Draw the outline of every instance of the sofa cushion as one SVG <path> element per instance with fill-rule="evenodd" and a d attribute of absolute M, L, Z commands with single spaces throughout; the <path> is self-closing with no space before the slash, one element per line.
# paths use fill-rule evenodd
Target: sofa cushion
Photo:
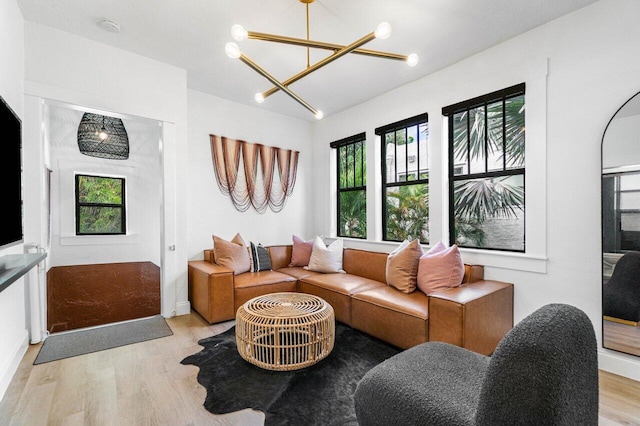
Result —
<path fill-rule="evenodd" d="M 426 253 L 420 257 L 417 276 L 417 287 L 427 295 L 437 290 L 455 287 L 461 285 L 465 272 L 465 267 L 458 248 L 456 244 L 447 248 L 443 245 L 437 245 Z"/>
<path fill-rule="evenodd" d="M 422 292 L 403 293 L 390 286 L 372 288 L 352 294 L 353 299 L 366 302 L 388 309 L 420 318 L 421 319 L 428 319 L 428 297 Z"/>
<path fill-rule="evenodd" d="M 239 274 L 234 277 L 234 284 L 235 288 L 241 288 L 259 286 L 283 282 L 293 282 L 297 281 L 295 277 L 276 271 L 261 271 L 259 272 L 250 272 Z"/>
<path fill-rule="evenodd" d="M 238 232 L 231 241 L 225 240 L 213 234 L 215 264 L 226 267 L 233 271 L 235 275 L 250 271 L 250 259 L 248 250 L 240 234 Z"/>
<path fill-rule="evenodd" d="M 307 266 L 309 262 L 312 251 L 313 244 L 314 240 L 303 241 L 299 236 L 293 235 L 292 238 L 292 248 L 291 261 L 289 266 Z"/>
<path fill-rule="evenodd" d="M 318 235 L 314 240 L 311 254 L 308 265 L 308 266 L 303 267 L 308 270 L 324 273 L 345 273 L 342 268 L 343 248 L 343 239 L 337 239 L 328 246 L 326 246 L 322 239 Z"/>
<path fill-rule="evenodd" d="M 346 295 L 352 295 L 357 292 L 366 290 L 371 288 L 382 287 L 387 287 L 384 283 L 355 275 L 339 273 L 333 274 L 320 274 L 302 278 L 301 281 Z"/>
<path fill-rule="evenodd" d="M 415 291 L 417 284 L 417 275 L 419 259 L 423 252 L 418 239 L 410 241 L 406 240 L 388 255 L 386 266 L 386 280 L 387 284 L 394 287 L 401 292 L 408 293 Z"/>
<path fill-rule="evenodd" d="M 272 270 L 277 270 L 288 267 L 291 262 L 292 252 L 292 245 L 277 245 L 273 246 L 267 246 L 269 253 L 271 262 Z"/>
<path fill-rule="evenodd" d="M 320 272 L 312 271 L 307 270 L 302 267 L 287 267 L 283 268 L 277 269 L 277 271 L 291 276 L 299 280 L 300 279 L 307 277 L 321 274 Z"/>
<path fill-rule="evenodd" d="M 386 283 L 386 263 L 388 255 L 387 253 L 369 251 L 349 248 L 345 248 L 343 252 L 343 268 L 347 273 L 367 278 L 384 283 Z"/>

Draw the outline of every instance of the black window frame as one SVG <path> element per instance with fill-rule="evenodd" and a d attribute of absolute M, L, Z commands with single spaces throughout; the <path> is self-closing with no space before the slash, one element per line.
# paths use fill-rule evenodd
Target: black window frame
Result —
<path fill-rule="evenodd" d="M 375 129 L 375 134 L 381 138 L 381 149 L 382 195 L 382 241 L 388 241 L 399 242 L 400 240 L 389 239 L 387 235 L 387 192 L 388 188 L 423 184 L 429 185 L 429 177 L 420 180 L 420 174 L 421 170 L 419 156 L 420 151 L 418 145 L 417 152 L 417 180 L 412 180 L 398 181 L 391 183 L 387 183 L 386 149 L 386 134 L 393 133 L 395 142 L 395 135 L 396 131 L 404 129 L 406 136 L 407 128 L 414 126 L 418 126 L 418 135 L 420 126 L 423 124 L 429 125 L 428 117 L 428 113 L 423 113 L 418 115 L 389 124 Z M 405 152 L 405 164 L 409 164 L 408 157 L 408 143 L 407 141 Z M 429 144 L 427 139 L 427 144 L 426 149 L 428 159 Z M 422 244 L 428 244 L 428 241 L 421 241 Z M 396 165 L 398 156 L 394 155 Z M 397 153 L 397 144 L 394 143 L 395 148 Z M 425 168 L 428 172 L 428 163 Z M 429 218 L 426 219 L 428 224 Z M 397 176 L 397 168 L 396 170 L 396 178 Z"/>
<path fill-rule="evenodd" d="M 365 235 L 362 237 L 347 235 L 343 235 L 340 224 L 341 200 L 341 195 L 346 192 L 364 191 L 366 200 L 366 174 L 365 170 L 366 160 L 366 131 L 358 134 L 335 141 L 330 143 L 330 147 L 336 150 L 336 180 L 337 198 L 336 221 L 337 236 L 343 238 L 367 239 L 367 231 L 365 227 Z M 341 187 L 340 182 L 341 171 L 340 156 L 340 149 L 344 148 L 348 149 L 349 146 L 353 146 L 355 151 L 355 144 L 361 144 L 360 156 L 361 166 L 361 172 L 360 181 L 362 185 L 356 187 L 356 167 L 355 154 L 353 167 L 354 181 L 352 186 Z"/>
<path fill-rule="evenodd" d="M 456 243 L 455 226 L 454 190 L 456 181 L 490 178 L 514 176 L 521 175 L 523 180 L 523 202 L 522 206 L 524 218 L 523 241 L 523 250 L 459 245 L 464 248 L 522 253 L 526 252 L 526 156 L 523 162 L 523 166 L 518 168 L 507 168 L 506 160 L 507 140 L 506 135 L 505 102 L 509 99 L 526 95 L 526 83 L 521 83 L 516 85 L 448 106 L 442 109 L 443 116 L 447 117 L 448 127 L 448 148 L 449 206 L 449 245 Z M 454 133 L 454 115 L 466 111 L 467 115 L 467 135 L 470 131 L 469 112 L 477 107 L 484 107 L 485 114 L 484 127 L 485 140 L 484 149 L 485 173 L 471 173 L 470 149 L 468 149 L 467 174 L 455 174 Z M 502 124 L 503 164 L 502 171 L 488 171 L 488 155 L 487 130 L 488 122 L 487 118 L 487 105 L 502 101 L 503 118 Z"/>
<path fill-rule="evenodd" d="M 106 235 L 126 235 L 126 195 L 125 190 L 126 186 L 125 182 L 125 178 L 121 177 L 87 174 L 80 173 L 75 175 L 75 229 L 77 236 Z M 115 232 L 91 233 L 80 232 L 80 207 L 116 208 L 121 209 L 121 213 L 120 232 Z M 80 202 L 79 183 L 81 177 L 86 177 L 107 179 L 111 179 L 120 181 L 121 189 L 121 203 L 92 203 Z"/>

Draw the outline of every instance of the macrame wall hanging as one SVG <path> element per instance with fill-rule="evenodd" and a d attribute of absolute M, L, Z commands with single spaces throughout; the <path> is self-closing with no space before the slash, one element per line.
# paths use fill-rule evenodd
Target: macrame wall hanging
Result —
<path fill-rule="evenodd" d="M 265 212 L 267 207 L 276 212 L 282 211 L 287 199 L 292 193 L 295 185 L 299 152 L 256 144 L 215 135 L 210 135 L 210 139 L 214 170 L 218 185 L 223 194 L 229 195 L 236 209 L 243 212 L 251 206 L 260 213 Z"/>

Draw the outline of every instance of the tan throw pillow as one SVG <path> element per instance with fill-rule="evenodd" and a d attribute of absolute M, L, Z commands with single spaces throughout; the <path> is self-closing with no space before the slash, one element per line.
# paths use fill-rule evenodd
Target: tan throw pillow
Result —
<path fill-rule="evenodd" d="M 410 241 L 406 240 L 398 247 L 390 253 L 387 259 L 386 270 L 386 278 L 387 284 L 405 293 L 410 293 L 416 290 L 417 282 L 417 275 L 419 260 L 423 252 L 419 240 Z"/>
<path fill-rule="evenodd" d="M 214 248 L 214 255 L 215 263 L 226 268 L 233 270 L 234 275 L 249 271 L 251 264 L 249 253 L 242 238 L 239 233 L 230 241 L 225 240 L 213 234 Z"/>

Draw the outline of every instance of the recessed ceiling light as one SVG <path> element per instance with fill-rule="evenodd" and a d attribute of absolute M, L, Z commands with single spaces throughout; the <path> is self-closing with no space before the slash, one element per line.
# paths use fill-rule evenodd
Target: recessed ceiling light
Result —
<path fill-rule="evenodd" d="M 120 25 L 117 23 L 111 20 L 107 19 L 101 19 L 98 23 L 98 25 L 109 32 L 118 33 L 120 32 Z"/>

